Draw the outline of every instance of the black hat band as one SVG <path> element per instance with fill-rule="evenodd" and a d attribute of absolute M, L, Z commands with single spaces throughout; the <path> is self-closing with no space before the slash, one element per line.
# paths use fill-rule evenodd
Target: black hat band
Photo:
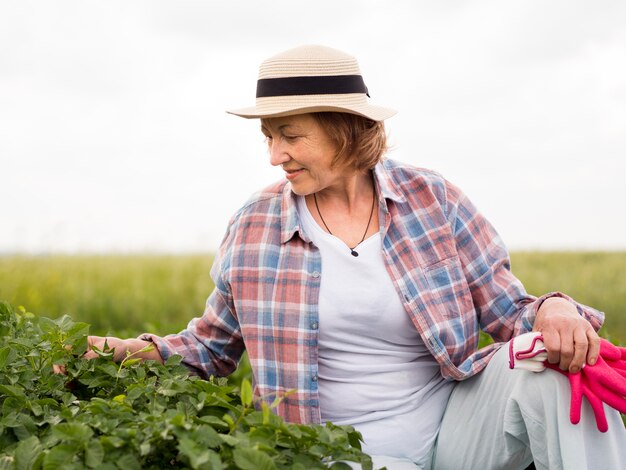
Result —
<path fill-rule="evenodd" d="M 256 98 L 280 96 L 309 95 L 343 94 L 360 93 L 364 93 L 369 97 L 368 91 L 361 75 L 340 75 L 336 76 L 305 76 L 263 79 L 259 79 L 257 85 Z"/>

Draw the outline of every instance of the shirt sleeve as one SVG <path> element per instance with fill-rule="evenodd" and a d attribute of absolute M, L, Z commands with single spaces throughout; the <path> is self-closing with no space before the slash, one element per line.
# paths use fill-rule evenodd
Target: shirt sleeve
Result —
<path fill-rule="evenodd" d="M 211 276 L 215 284 L 215 288 L 207 300 L 203 315 L 191 320 L 183 331 L 162 337 L 150 333 L 143 334 L 139 338 L 153 343 L 163 359 L 176 355 L 182 356 L 182 364 L 189 368 L 191 372 L 204 378 L 212 376 L 226 376 L 234 371 L 244 350 L 244 346 L 238 321 L 229 287 L 224 281 L 223 270 L 223 260 L 226 255 L 229 237 L 228 233 L 211 268 Z"/>
<path fill-rule="evenodd" d="M 448 219 L 453 229 L 457 248 L 478 317 L 481 329 L 487 333 L 497 342 L 507 341 L 512 337 L 531 330 L 539 307 L 549 297 L 560 297 L 566 299 L 575 305 L 579 313 L 591 323 L 596 331 L 600 328 L 604 320 L 604 313 L 574 301 L 571 297 L 559 292 L 548 293 L 538 298 L 528 294 L 522 284 L 512 273 L 508 251 L 494 228 L 477 210 L 468 198 L 454 185 L 447 183 L 447 211 Z"/>

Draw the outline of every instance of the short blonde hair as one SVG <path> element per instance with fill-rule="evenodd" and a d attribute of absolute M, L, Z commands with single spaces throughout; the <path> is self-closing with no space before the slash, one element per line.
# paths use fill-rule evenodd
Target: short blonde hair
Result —
<path fill-rule="evenodd" d="M 315 112 L 311 114 L 337 147 L 337 154 L 333 160 L 332 165 L 341 167 L 352 168 L 358 171 L 370 170 L 374 168 L 388 149 L 386 132 L 383 121 L 375 121 L 360 115 L 340 112 Z"/>

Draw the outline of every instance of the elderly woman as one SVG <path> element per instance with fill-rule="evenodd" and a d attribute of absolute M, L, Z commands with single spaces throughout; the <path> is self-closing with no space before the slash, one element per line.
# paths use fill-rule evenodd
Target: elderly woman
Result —
<path fill-rule="evenodd" d="M 283 168 L 285 178 L 255 194 L 232 218 L 211 272 L 215 285 L 202 316 L 192 320 L 183 332 L 163 337 L 148 334 L 133 340 L 107 339 L 120 357 L 153 342 L 155 349 L 140 356 L 160 360 L 179 353 L 189 369 L 202 376 L 225 376 L 234 371 L 244 350 L 249 354 L 257 396 L 269 401 L 294 389 L 279 405 L 276 412 L 290 422 L 352 424 L 364 435 L 364 450 L 374 457 L 374 464 L 395 468 L 479 469 L 524 468 L 533 460 L 538 468 L 587 468 L 592 461 L 596 468 L 617 468 L 626 461 L 626 434 L 617 411 L 608 412 L 610 432 L 599 434 L 586 403 L 580 425 L 571 425 L 568 414 L 569 384 L 562 374 L 509 371 L 506 341 L 533 329 L 542 333 L 549 361 L 572 374 L 598 359 L 602 314 L 560 293 L 531 297 L 511 272 L 507 252 L 497 233 L 460 190 L 438 174 L 385 158 L 386 136 L 383 121 L 396 112 L 367 103 L 368 92 L 354 57 L 327 47 L 304 46 L 276 55 L 261 64 L 255 107 L 230 112 L 246 118 L 260 118 L 272 165 Z M 493 345 L 477 349 L 480 329 L 495 339 Z M 91 337 L 91 344 L 102 347 L 104 338 Z"/>

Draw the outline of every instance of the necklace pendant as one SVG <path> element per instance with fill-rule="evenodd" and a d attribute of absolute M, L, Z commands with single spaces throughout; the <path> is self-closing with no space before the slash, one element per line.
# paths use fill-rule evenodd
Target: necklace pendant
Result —
<path fill-rule="evenodd" d="M 369 217 L 368 222 L 362 237 L 359 243 L 355 247 L 357 246 L 365 240 L 369 227 L 371 223 L 374 211 L 376 199 L 376 194 L 374 189 L 372 200 L 372 204 Z M 320 211 L 316 195 L 316 193 L 313 193 L 313 197 L 316 208 L 320 219 L 329 235 L 333 235 L 325 221 Z M 354 248 L 349 247 L 351 255 L 358 258 L 359 254 Z"/>

